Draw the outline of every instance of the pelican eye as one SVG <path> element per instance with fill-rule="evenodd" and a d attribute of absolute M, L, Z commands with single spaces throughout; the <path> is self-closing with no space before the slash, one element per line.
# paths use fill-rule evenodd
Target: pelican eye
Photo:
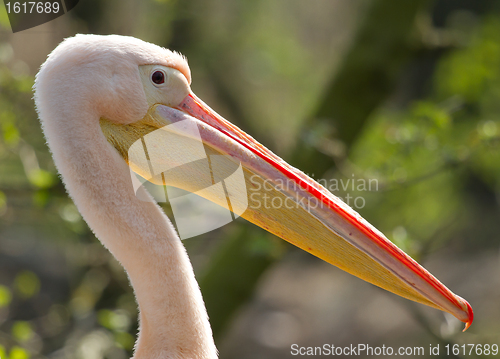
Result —
<path fill-rule="evenodd" d="M 165 81 L 165 74 L 161 71 L 156 71 L 151 75 L 151 79 L 153 82 L 154 83 L 158 85 L 164 83 Z"/>

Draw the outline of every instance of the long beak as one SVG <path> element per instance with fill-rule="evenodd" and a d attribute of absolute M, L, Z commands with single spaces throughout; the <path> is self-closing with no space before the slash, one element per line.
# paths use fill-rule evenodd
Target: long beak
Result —
<path fill-rule="evenodd" d="M 464 332 L 473 322 L 473 311 L 468 302 L 453 293 L 425 269 L 391 242 L 380 232 L 341 200 L 304 173 L 291 166 L 211 109 L 191 92 L 176 108 L 158 105 L 153 107 L 144 120 L 131 125 L 128 129 L 101 120 L 102 130 L 108 139 L 128 162 L 132 169 L 146 178 L 152 176 L 144 174 L 150 170 L 127 153 L 131 143 L 150 132 L 163 126 L 189 118 L 197 123 L 206 151 L 212 155 L 224 155 L 241 163 L 247 192 L 244 201 L 235 200 L 235 196 L 228 195 L 232 200 L 230 210 L 259 226 L 306 251 L 364 280 L 403 297 L 447 312 L 466 324 Z M 191 172 L 189 176 L 163 183 L 190 190 L 197 189 L 199 175 Z M 227 204 L 227 200 L 204 192 L 203 196 L 221 205 Z M 162 150 L 161 145 L 157 147 L 148 155 L 158 157 Z"/>

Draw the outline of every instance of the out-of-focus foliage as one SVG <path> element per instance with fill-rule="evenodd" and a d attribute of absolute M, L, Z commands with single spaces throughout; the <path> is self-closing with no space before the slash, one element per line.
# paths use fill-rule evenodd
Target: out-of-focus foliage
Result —
<path fill-rule="evenodd" d="M 39 125 L 32 98 L 32 89 L 34 78 L 26 73 L 26 64 L 13 58 L 12 48 L 8 42 L 0 42 L 0 273 L 0 359 L 26 359 L 39 356 L 43 352 L 53 352 L 56 357 L 69 358 L 78 353 L 79 357 L 92 358 L 101 352 L 126 357 L 133 347 L 136 318 L 136 308 L 133 296 L 128 290 L 128 282 L 119 265 L 113 261 L 109 262 L 110 256 L 91 234 L 74 205 L 67 196 L 58 177 Z M 101 310 L 103 299 L 109 307 L 117 308 L 108 321 Z M 107 296 L 106 291 L 114 294 Z M 96 345 L 87 345 L 96 341 Z"/>
<path fill-rule="evenodd" d="M 370 202 L 370 215 L 387 233 L 404 225 L 406 239 L 424 239 L 420 246 L 442 246 L 433 240 L 439 230 L 447 231 L 446 235 L 441 234 L 439 238 L 451 238 L 473 224 L 476 209 L 468 186 L 473 178 L 482 183 L 491 196 L 490 202 L 494 203 L 500 187 L 500 101 L 500 20 L 492 16 L 476 28 L 465 46 L 446 54 L 438 64 L 433 83 L 435 89 L 429 97 L 413 102 L 404 110 L 383 108 L 375 115 L 351 153 L 351 165 L 363 170 L 365 176 L 378 178 L 380 196 Z M 385 216 L 391 208 L 400 208 L 398 215 Z M 497 241 L 491 237 L 483 245 L 497 246 Z M 418 247 L 418 240 L 406 242 Z M 474 243 L 468 243 L 468 248 L 472 248 L 478 241 Z M 418 255 L 419 251 L 414 249 L 413 254 Z M 434 241 L 426 244 L 425 239 Z M 485 233 L 478 232 L 479 238 Z"/>

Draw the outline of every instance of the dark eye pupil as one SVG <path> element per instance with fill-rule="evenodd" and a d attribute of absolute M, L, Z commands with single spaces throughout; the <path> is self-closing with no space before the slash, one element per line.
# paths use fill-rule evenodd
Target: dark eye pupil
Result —
<path fill-rule="evenodd" d="M 159 71 L 155 71 L 152 75 L 152 81 L 156 84 L 160 84 L 164 83 L 164 79 L 165 80 L 163 72 Z"/>

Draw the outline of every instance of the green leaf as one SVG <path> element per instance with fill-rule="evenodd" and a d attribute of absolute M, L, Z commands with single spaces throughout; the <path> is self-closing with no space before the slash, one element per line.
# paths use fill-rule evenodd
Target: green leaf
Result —
<path fill-rule="evenodd" d="M 48 191 L 46 190 L 40 189 L 35 192 L 32 199 L 35 206 L 41 208 L 45 207 L 48 203 L 50 199 L 50 195 Z M 1 210 L 0 208 L 0 212 L 1 214 Z"/>
<path fill-rule="evenodd" d="M 16 84 L 17 86 L 17 90 L 22 93 L 30 93 L 33 91 L 32 87 L 33 89 L 34 82 L 32 77 L 28 76 L 23 76 L 22 78 L 18 80 Z"/>
<path fill-rule="evenodd" d="M 116 331 L 126 331 L 130 326 L 131 321 L 129 315 L 125 311 L 121 310 L 114 311 L 103 309 L 98 312 L 98 320 L 101 325 L 109 329 Z"/>
<path fill-rule="evenodd" d="M 40 282 L 36 274 L 30 271 L 23 271 L 18 274 L 15 279 L 14 282 L 16 289 L 23 298 L 29 298 L 33 296 L 39 292 L 40 288 Z"/>
<path fill-rule="evenodd" d="M 16 321 L 12 327 L 12 335 L 20 342 L 25 342 L 29 340 L 33 337 L 34 333 L 31 326 L 29 322 L 23 321 Z"/>
<path fill-rule="evenodd" d="M 0 27 L 3 28 L 11 30 L 10 24 L 5 6 L 0 6 Z M 2 357 L 1 359 L 3 359 Z"/>
<path fill-rule="evenodd" d="M 51 173 L 42 169 L 38 169 L 29 173 L 29 179 L 30 183 L 39 188 L 44 189 L 49 188 L 54 185 L 56 181 L 55 176 Z"/>
<path fill-rule="evenodd" d="M 18 141 L 19 143 L 20 135 L 19 131 L 17 128 L 13 123 L 9 121 L 10 122 L 5 122 L 2 124 L 3 138 L 6 144 L 13 146 L 17 145 Z"/>
<path fill-rule="evenodd" d="M 126 350 L 132 350 L 133 347 L 135 342 L 135 337 L 129 333 L 127 332 L 116 332 L 114 335 L 115 343 L 120 347 Z"/>
<path fill-rule="evenodd" d="M 21 347 L 16 346 L 11 349 L 9 358 L 12 359 L 29 359 L 30 357 L 30 353 Z"/>
<path fill-rule="evenodd" d="M 445 129 L 449 127 L 451 123 L 451 118 L 448 112 L 435 104 L 431 102 L 427 102 L 421 101 L 422 102 L 417 102 L 412 110 L 413 115 L 418 118 L 422 118 L 430 120 L 434 125 L 440 129 Z"/>
<path fill-rule="evenodd" d="M 10 291 L 8 287 L 1 285 L 0 286 L 0 308 L 8 306 L 10 304 L 12 297 L 11 291 Z M 1 357 L 0 355 L 0 359 L 2 359 Z"/>
<path fill-rule="evenodd" d="M 5 194 L 1 191 L 0 192 L 0 216 L 5 213 L 7 206 L 7 198 Z"/>

